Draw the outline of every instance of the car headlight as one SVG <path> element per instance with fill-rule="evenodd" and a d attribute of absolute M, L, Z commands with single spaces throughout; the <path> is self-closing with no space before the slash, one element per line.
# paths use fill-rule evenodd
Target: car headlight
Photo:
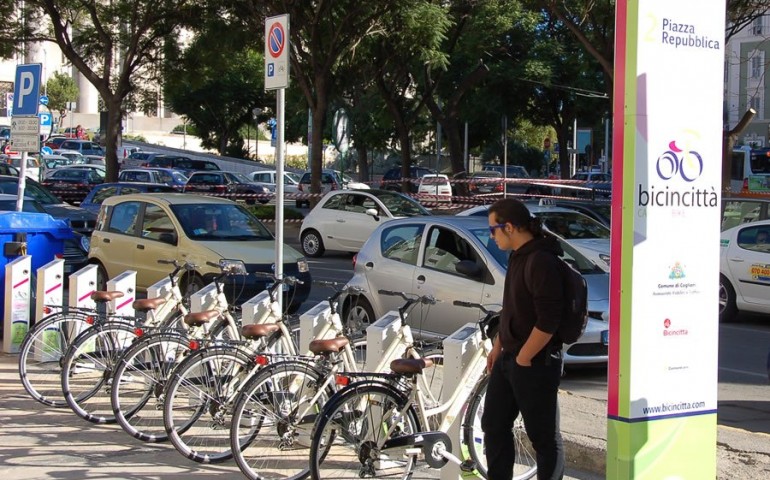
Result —
<path fill-rule="evenodd" d="M 309 267 L 308 263 L 305 259 L 301 259 L 297 261 L 298 272 L 301 273 L 305 273 L 309 271 Z"/>
<path fill-rule="evenodd" d="M 89 252 L 90 248 L 90 237 L 83 235 L 80 238 L 80 246 L 85 252 Z"/>
<path fill-rule="evenodd" d="M 604 254 L 599 254 L 599 258 L 603 261 L 609 266 L 610 264 L 610 255 Z"/>

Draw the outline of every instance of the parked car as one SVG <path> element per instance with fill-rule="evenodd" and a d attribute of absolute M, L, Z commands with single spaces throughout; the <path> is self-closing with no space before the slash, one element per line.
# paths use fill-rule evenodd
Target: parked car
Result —
<path fill-rule="evenodd" d="M 63 135 L 51 135 L 44 143 L 44 145 L 52 149 L 57 149 L 61 148 L 61 144 L 69 139 Z"/>
<path fill-rule="evenodd" d="M 25 175 L 27 178 L 39 181 L 41 173 L 41 166 L 39 160 L 32 156 L 27 156 Z M 20 173 L 22 160 L 20 156 L 12 156 L 4 154 L 0 156 L 0 162 L 8 164 L 16 168 Z"/>
<path fill-rule="evenodd" d="M 740 311 L 770 314 L 770 220 L 762 220 L 736 226 L 723 231 L 721 235 L 719 301 L 719 321 L 728 322 L 734 320 Z"/>
<path fill-rule="evenodd" d="M 610 174 L 599 172 L 590 171 L 588 172 L 578 172 L 573 175 L 572 180 L 577 180 L 584 183 L 570 185 L 561 187 L 561 193 L 564 194 L 577 197 L 604 198 L 611 197 L 612 178 Z"/>
<path fill-rule="evenodd" d="M 722 215 L 721 230 L 724 231 L 730 228 L 743 224 L 757 221 L 770 219 L 770 197 L 746 196 L 747 197 L 733 196 L 731 197 L 722 197 Z"/>
<path fill-rule="evenodd" d="M 71 166 L 69 167 L 63 167 L 55 170 L 41 183 L 47 188 L 56 193 L 66 200 L 71 203 L 80 203 L 82 200 L 94 186 L 105 182 L 105 175 L 103 171 L 95 168 L 76 168 L 86 166 Z"/>
<path fill-rule="evenodd" d="M 69 139 L 63 142 L 62 142 L 59 148 L 63 150 L 70 150 L 75 151 L 83 155 L 105 155 L 104 149 L 100 145 L 89 140 Z"/>
<path fill-rule="evenodd" d="M 501 172 L 493 171 L 479 171 L 468 174 L 457 176 L 455 178 L 468 181 L 468 193 L 471 195 L 479 195 L 502 194 L 504 190 L 503 176 Z"/>
<path fill-rule="evenodd" d="M 156 155 L 155 157 L 141 165 L 145 167 L 152 167 L 171 168 L 182 171 L 187 176 L 195 171 L 218 171 L 222 169 L 214 162 L 202 160 L 194 160 L 184 156 L 164 155 Z"/>
<path fill-rule="evenodd" d="M 65 262 L 64 267 L 64 273 L 67 275 L 76 271 L 86 266 L 88 262 L 88 253 L 90 241 L 90 237 L 73 230 L 74 238 L 65 240 L 64 241 L 62 256 Z M 8 212 L 16 210 L 17 195 L 4 194 L 0 194 L 0 211 Z M 34 198 L 25 196 L 22 211 L 48 214 L 45 208 Z M 67 219 L 61 219 L 69 225 Z"/>
<path fill-rule="evenodd" d="M 347 325 L 356 330 L 364 328 L 386 313 L 397 308 L 401 302 L 399 298 L 377 294 L 379 290 L 403 291 L 410 294 L 431 295 L 439 301 L 428 308 L 413 311 L 409 318 L 413 332 L 420 337 L 446 337 L 468 322 L 476 322 L 480 317 L 480 312 L 452 305 L 454 300 L 462 300 L 489 305 L 500 305 L 502 300 L 508 253 L 500 250 L 490 235 L 487 218 L 444 216 L 425 216 L 399 219 L 380 225 L 372 234 L 354 259 L 354 274 L 348 285 L 361 287 L 365 292 L 344 299 L 342 313 Z M 577 343 L 565 346 L 565 364 L 607 363 L 609 287 L 609 275 L 562 239 L 558 239 L 564 251 L 563 259 L 573 265 L 585 277 L 588 287 L 589 322 L 584 334 Z"/>
<path fill-rule="evenodd" d="M 324 196 L 317 206 L 305 217 L 300 228 L 300 242 L 303 253 L 310 257 L 319 257 L 327 250 L 354 252 L 358 251 L 374 230 L 381 224 L 396 218 L 408 217 L 420 215 L 431 215 L 418 202 L 400 193 L 384 190 L 373 189 L 364 191 L 352 190 L 339 190 L 330 192 Z"/>
<path fill-rule="evenodd" d="M 557 207 L 551 199 L 543 199 L 538 202 L 525 202 L 531 213 L 541 219 L 545 227 L 565 240 L 604 270 L 609 272 L 610 264 L 610 229 L 592 218 L 579 212 L 565 208 Z M 488 217 L 489 204 L 470 208 L 457 214 L 457 216 L 477 216 Z"/>
<path fill-rule="evenodd" d="M 248 204 L 254 204 L 258 201 L 263 204 L 268 203 L 270 199 L 270 189 L 262 184 L 252 181 L 244 175 L 236 172 L 218 171 L 199 172 L 192 173 L 184 187 L 184 192 L 211 194 L 234 200 L 243 200 Z"/>
<path fill-rule="evenodd" d="M 121 170 L 118 177 L 118 181 L 123 182 L 137 182 L 163 184 L 175 187 L 178 191 L 182 191 L 189 178 L 181 172 L 173 169 L 157 168 L 136 168 L 134 169 L 125 169 Z"/>
<path fill-rule="evenodd" d="M 505 189 L 507 193 L 519 195 L 543 195 L 551 193 L 551 188 L 547 185 L 538 183 L 536 179 L 532 179 L 525 167 L 518 165 L 484 164 L 481 171 L 498 172 L 506 179 L 512 180 L 505 183 Z"/>
<path fill-rule="evenodd" d="M 355 180 L 344 172 L 341 176 L 343 183 L 343 189 L 350 189 L 367 190 L 372 188 L 368 184 L 361 182 Z"/>
<path fill-rule="evenodd" d="M 344 188 L 344 185 L 342 180 L 337 172 L 333 170 L 323 169 L 321 175 L 321 194 L 325 194 L 334 190 L 340 190 Z M 311 172 L 308 171 L 302 174 L 298 187 L 299 193 L 310 194 L 311 192 Z M 304 204 L 311 205 L 308 199 L 296 199 L 296 207 L 301 208 Z"/>
<path fill-rule="evenodd" d="M 383 176 L 380 188 L 387 190 L 397 191 L 401 192 L 401 166 L 389 169 Z M 417 192 L 419 179 L 426 174 L 435 174 L 435 171 L 428 168 L 413 166 L 410 169 L 410 192 L 415 193 Z"/>
<path fill-rule="evenodd" d="M 103 201 L 110 197 L 124 195 L 142 193 L 171 193 L 178 192 L 176 188 L 163 184 L 131 182 L 105 183 L 95 186 L 82 201 L 79 206 L 84 209 L 97 214 Z"/>
<path fill-rule="evenodd" d="M 753 149 L 748 146 L 743 146 L 734 148 L 732 155 L 731 170 L 731 190 L 736 193 L 741 191 L 752 192 L 760 192 L 765 193 L 770 192 L 770 148 L 765 148 Z"/>
<path fill-rule="evenodd" d="M 97 227 L 92 236 L 89 259 L 99 267 L 99 283 L 104 284 L 107 278 L 112 278 L 129 269 L 137 272 L 137 288 L 143 290 L 168 275 L 168 267 L 157 263 L 161 259 L 175 259 L 196 264 L 196 271 L 184 273 L 180 283 L 184 289 L 197 290 L 207 284 L 221 271 L 213 266 L 223 259 L 238 259 L 244 262 L 249 273 L 274 271 L 275 239 L 268 229 L 241 205 L 225 199 L 177 193 L 123 195 L 106 199 L 102 204 Z M 290 288 L 284 293 L 289 312 L 296 311 L 309 295 L 311 278 L 307 263 L 301 254 L 288 245 L 284 245 L 284 274 L 297 277 L 304 283 Z M 224 292 L 233 304 L 239 304 L 265 289 L 270 280 L 252 275 L 227 277 Z"/>
<path fill-rule="evenodd" d="M 258 170 L 252 172 L 247 175 L 251 180 L 263 184 L 275 192 L 276 180 L 276 170 Z M 293 194 L 299 192 L 298 185 L 301 178 L 296 173 L 290 172 L 284 172 L 284 177 L 283 182 L 284 192 L 288 194 Z"/>
<path fill-rule="evenodd" d="M 106 161 L 104 156 L 96 155 L 84 155 L 84 164 L 89 165 L 95 165 L 99 166 L 106 167 Z"/>
<path fill-rule="evenodd" d="M 609 228 L 611 223 L 611 203 L 607 201 L 596 201 L 564 200 L 554 200 L 553 202 L 556 206 L 578 211 L 590 217 Z"/>
<path fill-rule="evenodd" d="M 421 177 L 418 188 L 418 195 L 426 195 L 422 200 L 429 202 L 451 202 L 452 198 L 452 189 L 447 175 L 441 174 L 426 174 Z"/>
<path fill-rule="evenodd" d="M 41 204 L 48 214 L 55 218 L 67 221 L 73 230 L 88 236 L 94 229 L 96 218 L 94 214 L 81 208 L 64 202 L 36 181 L 29 179 L 26 182 L 25 195 L 33 198 Z M 10 176 L 0 176 L 0 193 L 9 194 L 14 196 L 18 195 L 18 178 Z"/>
<path fill-rule="evenodd" d="M 5 163 L 0 163 L 0 175 L 5 175 L 18 177 L 20 175 L 20 171 L 15 167 L 12 165 Z"/>
<path fill-rule="evenodd" d="M 126 157 L 120 160 L 120 168 L 133 168 L 140 167 L 146 164 L 149 164 L 150 161 L 160 154 L 155 152 L 138 151 L 131 153 Z"/>
<path fill-rule="evenodd" d="M 63 156 L 70 159 L 72 162 L 72 164 L 84 164 L 84 156 L 79 152 L 71 150 L 59 149 L 55 149 L 57 150 L 53 150 L 53 154 Z"/>

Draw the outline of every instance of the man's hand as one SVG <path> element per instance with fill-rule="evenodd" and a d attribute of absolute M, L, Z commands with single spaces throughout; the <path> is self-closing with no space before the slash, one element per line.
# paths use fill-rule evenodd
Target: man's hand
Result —
<path fill-rule="evenodd" d="M 487 357 L 487 373 L 491 373 L 493 367 L 498 357 L 502 353 L 502 348 L 500 343 L 499 336 L 495 341 L 493 348 L 490 352 Z"/>

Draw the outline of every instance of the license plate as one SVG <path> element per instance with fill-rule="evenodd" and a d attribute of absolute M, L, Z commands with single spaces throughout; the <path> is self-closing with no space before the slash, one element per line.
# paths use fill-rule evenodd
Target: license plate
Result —
<path fill-rule="evenodd" d="M 609 331 L 607 330 L 603 330 L 605 331 L 601 331 L 601 341 L 603 345 L 608 345 L 609 343 Z"/>

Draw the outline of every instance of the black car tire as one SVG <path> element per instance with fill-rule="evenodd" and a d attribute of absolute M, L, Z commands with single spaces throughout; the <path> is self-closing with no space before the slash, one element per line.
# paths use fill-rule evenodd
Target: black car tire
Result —
<path fill-rule="evenodd" d="M 317 231 L 310 229 L 301 233 L 301 248 L 304 254 L 309 257 L 318 257 L 322 256 L 325 250 L 321 236 Z"/>
<path fill-rule="evenodd" d="M 354 337 L 360 335 L 365 335 L 366 328 L 376 320 L 373 310 L 368 300 L 363 295 L 349 296 L 344 305 L 342 318 L 344 326 L 356 330 L 352 332 Z"/>
<path fill-rule="evenodd" d="M 720 322 L 727 323 L 734 321 L 737 315 L 738 311 L 736 304 L 736 294 L 734 289 L 730 283 L 724 275 L 720 275 L 719 292 L 719 318 Z"/>

